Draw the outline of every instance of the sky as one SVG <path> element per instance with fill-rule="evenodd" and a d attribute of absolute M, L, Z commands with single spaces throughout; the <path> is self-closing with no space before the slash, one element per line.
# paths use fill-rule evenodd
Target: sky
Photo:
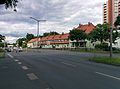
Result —
<path fill-rule="evenodd" d="M 86 23 L 91 22 L 95 25 L 99 23 L 102 23 L 102 17 L 103 11 L 102 6 L 104 2 L 104 0 L 19 0 L 19 2 L 17 8 L 17 12 L 14 12 L 13 9 L 5 9 L 4 5 L 0 5 L 0 34 L 6 36 L 6 41 L 10 43 L 14 43 L 19 38 L 25 37 L 27 33 L 34 34 L 36 37 L 37 33 L 37 22 L 29 17 L 33 17 L 40 20 L 46 20 L 46 22 L 40 22 L 40 30 L 39 34 L 41 35 L 46 32 L 55 31 L 60 33 L 65 32 L 63 33 L 68 33 L 72 28 L 76 27 L 80 24 L 88 24 Z"/>

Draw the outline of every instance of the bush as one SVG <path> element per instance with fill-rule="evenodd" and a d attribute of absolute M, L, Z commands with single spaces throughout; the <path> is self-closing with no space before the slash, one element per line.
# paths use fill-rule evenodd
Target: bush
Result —
<path fill-rule="evenodd" d="M 0 48 L 0 52 L 4 52 L 4 49 Z"/>
<path fill-rule="evenodd" d="M 101 43 L 103 44 L 99 44 L 95 45 L 95 48 L 98 49 L 105 51 L 109 51 L 109 48 L 107 43 Z"/>
<path fill-rule="evenodd" d="M 5 53 L 4 49 L 0 48 L 0 58 L 4 58 L 5 57 Z"/>
<path fill-rule="evenodd" d="M 120 53 L 120 49 L 118 48 L 113 47 L 113 49 L 112 47 L 113 53 Z"/>

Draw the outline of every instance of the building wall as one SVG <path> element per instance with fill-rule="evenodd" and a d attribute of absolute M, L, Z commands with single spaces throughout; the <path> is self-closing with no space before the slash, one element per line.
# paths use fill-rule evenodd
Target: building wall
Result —
<path fill-rule="evenodd" d="M 114 0 L 114 17 L 113 22 L 117 21 L 116 20 L 117 15 L 118 17 L 118 4 L 119 0 Z"/>
<path fill-rule="evenodd" d="M 36 42 L 27 43 L 27 47 L 32 48 L 37 48 L 37 42 L 35 41 Z"/>
<path fill-rule="evenodd" d="M 116 18 L 120 13 L 120 0 L 112 0 L 112 3 L 111 0 L 108 0 L 108 1 L 104 3 L 103 8 L 103 22 L 106 23 L 107 21 L 108 24 L 112 24 L 113 27 L 114 25 L 114 21 L 115 23 Z M 111 15 L 112 13 L 112 17 L 111 19 Z M 112 12 L 111 10 L 112 8 Z M 107 17 L 106 15 L 107 13 Z M 107 10 L 107 11 L 106 12 L 106 10 Z"/>
<path fill-rule="evenodd" d="M 103 6 L 103 22 L 106 23 L 108 22 L 108 15 L 107 17 L 108 13 L 108 3 L 106 1 Z"/>
<path fill-rule="evenodd" d="M 69 44 L 52 44 L 50 45 L 42 45 L 42 48 L 69 48 Z"/>
<path fill-rule="evenodd" d="M 120 48 L 120 39 L 117 39 L 115 42 L 115 44 L 113 44 L 113 47 L 118 48 Z"/>
<path fill-rule="evenodd" d="M 120 16 L 120 0 L 118 2 L 118 13 Z"/>

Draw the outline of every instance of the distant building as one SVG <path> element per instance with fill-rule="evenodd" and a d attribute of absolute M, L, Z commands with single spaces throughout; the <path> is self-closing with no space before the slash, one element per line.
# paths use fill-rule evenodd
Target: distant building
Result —
<path fill-rule="evenodd" d="M 80 30 L 85 31 L 86 34 L 88 34 L 95 29 L 95 27 L 92 23 L 88 22 L 88 24 L 79 24 L 79 25 L 76 29 Z M 93 48 L 94 46 L 90 41 L 86 39 L 85 41 L 81 40 L 79 42 L 79 47 L 82 47 Z M 70 45 L 71 47 L 75 47 L 75 45 L 76 41 L 71 41 L 70 39 Z"/>
<path fill-rule="evenodd" d="M 109 0 L 103 4 L 103 23 L 104 23 L 112 24 L 114 27 L 114 23 L 115 21 L 117 16 L 120 15 L 120 0 Z M 111 17 L 112 14 L 112 19 Z M 112 1 L 112 2 L 111 3 L 111 1 Z M 112 11 L 111 12 L 111 10 L 112 10 Z"/>
<path fill-rule="evenodd" d="M 108 23 L 108 3 L 106 1 L 103 6 L 103 21 L 104 23 Z"/>
<path fill-rule="evenodd" d="M 92 23 L 88 22 L 88 24 L 84 24 L 83 26 L 83 24 L 79 24 L 79 27 L 78 25 L 77 29 L 85 31 L 86 34 L 89 34 L 94 28 L 95 30 L 95 27 Z"/>
<path fill-rule="evenodd" d="M 65 34 L 55 35 L 43 37 L 38 39 L 40 40 L 38 41 L 37 38 L 33 39 L 28 42 L 27 46 L 31 48 L 37 48 L 37 42 L 40 44 L 38 45 L 42 48 L 68 48 L 69 46 L 69 34 L 67 33 Z"/>
<path fill-rule="evenodd" d="M 38 46 L 37 45 L 37 41 L 39 45 L 39 47 L 44 48 L 73 48 L 75 47 L 74 43 L 77 41 L 71 41 L 69 38 L 69 33 L 64 34 L 63 32 L 63 34 L 55 35 L 48 36 L 44 37 L 38 39 L 38 38 L 31 39 L 27 44 L 28 47 L 33 48 L 37 48 Z M 92 23 L 88 22 L 90 23 L 84 25 L 80 24 L 79 25 L 77 28 L 79 30 L 81 30 L 85 31 L 86 34 L 89 34 L 95 27 Z M 85 41 L 80 41 L 80 45 L 78 46 L 83 47 L 83 43 L 85 43 L 86 47 L 89 47 L 87 48 L 92 47 L 94 46 L 87 40 L 84 42 Z"/>

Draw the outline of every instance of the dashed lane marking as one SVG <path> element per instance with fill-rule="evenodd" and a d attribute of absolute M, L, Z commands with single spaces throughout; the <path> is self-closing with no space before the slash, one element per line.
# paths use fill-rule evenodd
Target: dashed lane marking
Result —
<path fill-rule="evenodd" d="M 76 65 L 70 64 L 71 63 L 61 62 L 63 64 L 69 66 L 76 67 Z"/>
<path fill-rule="evenodd" d="M 27 74 L 27 75 L 30 80 L 35 80 L 39 79 L 34 73 L 31 73 Z"/>
<path fill-rule="evenodd" d="M 98 72 L 94 72 L 97 74 L 107 77 L 115 79 L 120 81 L 120 78 L 115 76 L 113 76 L 106 74 Z"/>
<path fill-rule="evenodd" d="M 16 59 L 17 60 L 13 60 L 16 62 L 20 61 Z"/>
<path fill-rule="evenodd" d="M 7 54 L 10 58 L 14 58 L 12 55 L 8 54 Z"/>
<path fill-rule="evenodd" d="M 18 62 L 19 65 L 23 64 L 21 63 L 23 62 Z"/>
<path fill-rule="evenodd" d="M 26 70 L 30 69 L 26 66 L 22 66 L 22 69 Z"/>

